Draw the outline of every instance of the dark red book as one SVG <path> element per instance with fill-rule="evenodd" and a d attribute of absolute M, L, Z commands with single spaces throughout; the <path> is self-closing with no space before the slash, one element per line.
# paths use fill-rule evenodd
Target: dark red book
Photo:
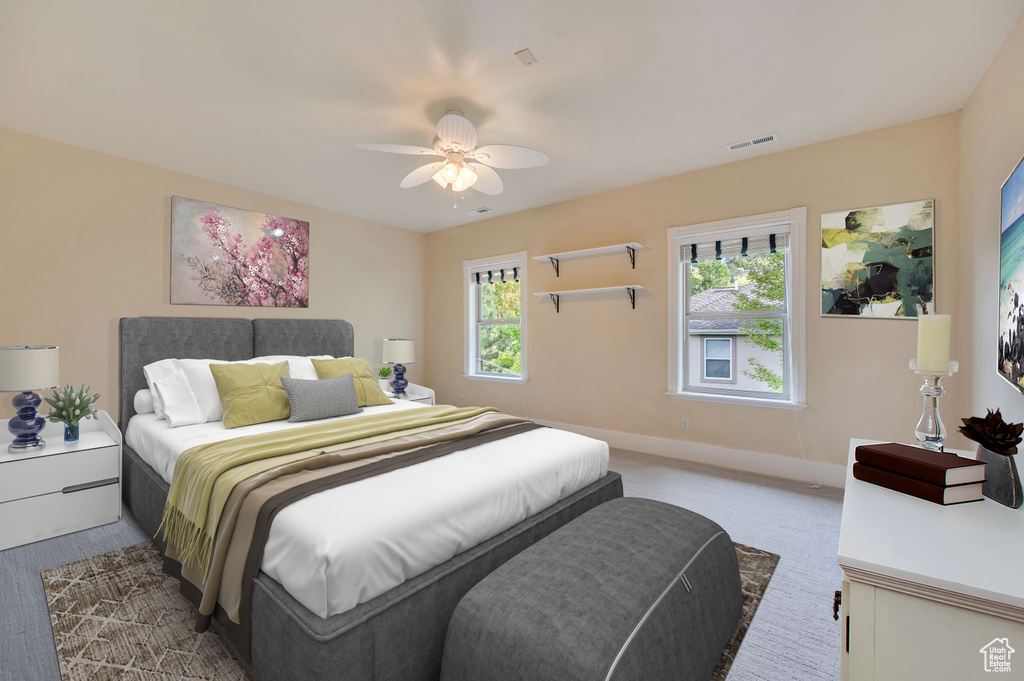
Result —
<path fill-rule="evenodd" d="M 881 469 L 889 471 L 941 486 L 959 485 L 985 480 L 985 463 L 961 457 L 951 453 L 941 452 L 895 443 L 882 443 L 857 446 L 855 453 L 855 461 Z"/>
<path fill-rule="evenodd" d="M 982 483 L 978 482 L 959 485 L 947 486 L 937 485 L 861 463 L 855 462 L 853 466 L 853 474 L 856 479 L 939 504 L 948 505 L 983 500 Z"/>

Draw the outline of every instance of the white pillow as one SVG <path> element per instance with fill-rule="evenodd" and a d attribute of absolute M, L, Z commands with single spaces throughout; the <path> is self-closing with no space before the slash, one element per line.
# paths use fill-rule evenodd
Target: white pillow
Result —
<path fill-rule="evenodd" d="M 154 382 L 153 392 L 158 401 L 162 403 L 166 418 L 172 428 L 189 425 L 204 423 L 205 419 L 193 394 L 184 372 L 179 369 Z"/>
<path fill-rule="evenodd" d="M 290 377 L 305 380 L 318 380 L 319 378 L 311 359 L 334 359 L 331 355 L 302 356 L 288 355 L 276 355 L 274 356 L 264 356 L 245 361 L 248 363 L 279 363 L 283 361 L 288 361 Z"/>
<path fill-rule="evenodd" d="M 152 391 L 149 389 L 138 390 L 135 395 L 134 400 L 134 406 L 136 414 L 146 414 L 154 412 L 154 399 Z"/>
<path fill-rule="evenodd" d="M 149 388 L 153 395 L 153 403 L 154 411 L 158 418 L 165 418 L 165 412 L 163 403 L 160 396 L 154 388 L 155 383 L 166 378 L 178 368 L 175 365 L 176 360 L 172 359 L 165 359 L 147 365 L 143 367 L 144 374 Z"/>
<path fill-rule="evenodd" d="M 205 421 L 210 422 L 218 421 L 223 419 L 223 411 L 219 393 L 209 366 L 212 363 L 234 363 L 207 359 L 199 360 L 188 359 L 190 360 L 176 360 L 177 364 L 183 372 L 186 378 Z"/>

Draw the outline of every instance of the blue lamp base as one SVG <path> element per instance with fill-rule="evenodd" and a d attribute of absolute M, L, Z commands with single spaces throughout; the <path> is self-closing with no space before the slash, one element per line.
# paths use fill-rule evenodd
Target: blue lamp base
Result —
<path fill-rule="evenodd" d="M 42 402 L 40 395 L 31 391 L 26 391 L 17 394 L 13 399 L 12 404 L 17 412 L 17 415 L 9 420 L 8 429 L 15 438 L 8 448 L 9 453 L 25 453 L 44 448 L 45 442 L 37 435 L 43 430 L 46 421 L 44 417 L 37 414 L 37 408 Z"/>
<path fill-rule="evenodd" d="M 404 398 L 406 395 L 405 389 L 408 385 L 408 382 L 405 377 L 406 368 L 401 364 L 395 364 L 393 367 L 393 376 L 390 383 L 391 390 L 397 398 Z"/>

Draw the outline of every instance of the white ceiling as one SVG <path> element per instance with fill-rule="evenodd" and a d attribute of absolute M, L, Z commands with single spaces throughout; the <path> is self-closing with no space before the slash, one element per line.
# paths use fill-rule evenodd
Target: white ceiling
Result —
<path fill-rule="evenodd" d="M 480 220 L 465 211 L 487 205 L 499 215 L 960 109 L 1023 10 L 1024 0 L 529 0 L 466 1 L 462 0 L 278 1 L 3 0 L 0 4 L 0 126 L 392 225 L 425 232 Z M 482 144 L 506 143 L 538 148 L 552 157 L 547 167 L 499 171 L 506 191 L 494 198 L 469 190 L 453 210 L 453 194 L 432 183 L 400 190 L 400 179 L 426 159 L 357 150 L 358 141 L 431 145 L 436 121 L 449 108 L 460 108 L 478 129 Z M 781 141 L 739 152 L 726 152 L 726 144 L 776 132 Z M 513 54 L 529 47 L 540 63 L 524 67 Z"/>

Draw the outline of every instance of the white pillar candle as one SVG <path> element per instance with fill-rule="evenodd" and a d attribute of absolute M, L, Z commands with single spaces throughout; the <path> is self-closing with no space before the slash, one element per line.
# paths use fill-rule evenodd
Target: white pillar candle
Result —
<path fill-rule="evenodd" d="M 940 314 L 929 314 L 918 317 L 918 331 L 916 371 L 927 373 L 944 373 L 949 371 L 949 353 L 951 320 L 950 315 Z"/>

